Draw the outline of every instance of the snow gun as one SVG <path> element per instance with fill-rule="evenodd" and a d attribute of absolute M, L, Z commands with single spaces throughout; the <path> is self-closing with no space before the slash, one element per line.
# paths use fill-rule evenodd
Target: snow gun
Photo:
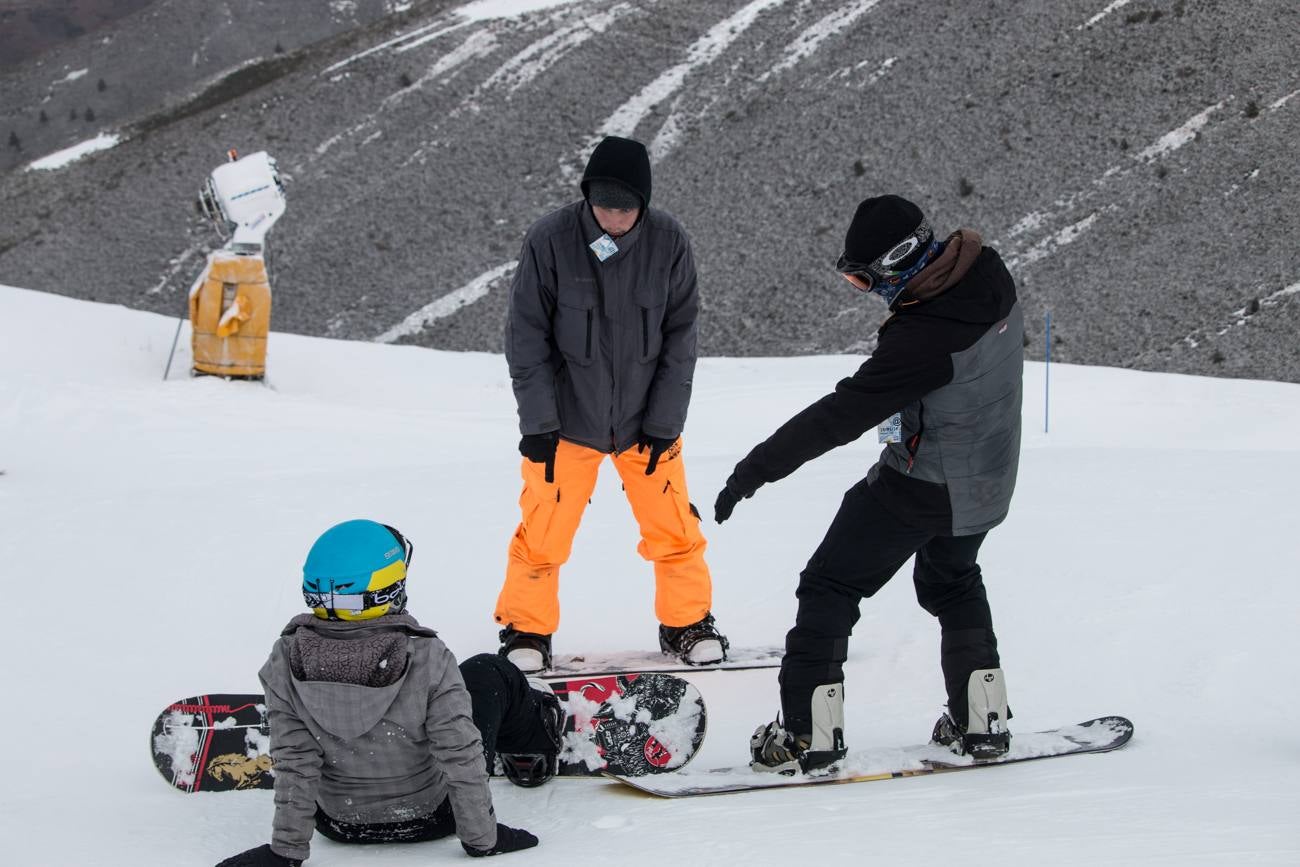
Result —
<path fill-rule="evenodd" d="M 196 203 L 199 213 L 213 224 L 226 243 L 207 257 L 206 265 L 188 294 L 188 309 L 192 330 L 192 374 L 247 379 L 265 378 L 265 355 L 270 323 L 271 295 L 264 253 L 266 235 L 284 213 L 286 204 L 282 182 L 274 160 L 263 150 L 241 158 L 231 148 L 227 162 L 213 170 L 202 187 Z M 172 346 L 173 356 L 180 331 L 180 322 Z M 172 358 L 170 354 L 163 380 L 169 375 Z"/>
<path fill-rule="evenodd" d="M 214 224 L 223 238 L 229 238 L 225 248 L 238 254 L 253 255 L 261 253 L 268 232 L 285 211 L 286 203 L 283 187 L 275 161 L 263 150 L 240 159 L 233 148 L 228 153 L 229 161 L 214 170 L 201 189 L 197 202 L 198 211 Z"/>

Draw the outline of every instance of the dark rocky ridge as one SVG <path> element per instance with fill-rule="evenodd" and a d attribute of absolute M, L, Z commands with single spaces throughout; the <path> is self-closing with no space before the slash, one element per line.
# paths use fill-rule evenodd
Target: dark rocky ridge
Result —
<path fill-rule="evenodd" d="M 15 66 L 40 55 L 53 47 L 93 32 L 148 5 L 154 0 L 12 0 L 0 6 L 0 68 Z"/>
<path fill-rule="evenodd" d="M 693 235 L 706 297 L 701 346 L 708 354 L 788 354 L 868 350 L 884 310 L 847 287 L 831 270 L 852 208 L 865 195 L 894 190 L 916 199 L 941 231 L 973 225 L 1010 260 L 1033 322 L 1052 310 L 1055 360 L 1300 382 L 1300 245 L 1296 245 L 1300 82 L 1285 34 L 1300 32 L 1300 12 L 1290 2 L 1132 2 L 1083 27 L 1107 2 L 957 3 L 773 0 L 749 19 L 736 18 L 726 47 L 711 54 L 705 34 L 752 3 L 664 1 L 559 7 L 514 19 L 464 23 L 436 1 L 276 53 L 263 49 L 248 81 L 208 77 L 207 87 L 133 114 L 125 143 L 62 170 L 0 175 L 0 281 L 175 313 L 215 234 L 191 215 L 193 194 L 227 147 L 271 150 L 289 177 L 290 209 L 271 238 L 276 329 L 372 340 L 424 306 L 514 258 L 525 227 L 542 212 L 574 198 L 585 146 L 641 91 L 679 63 L 685 75 L 625 131 L 649 142 L 678 131 L 656 160 L 656 203 L 678 215 Z M 499 350 L 504 279 L 479 299 L 401 339 L 449 349 Z M 851 22 L 781 69 L 800 36 L 838 14 Z M 423 26 L 433 39 L 404 51 L 400 43 L 331 69 L 361 51 Z M 1042 358 L 1043 334 L 1035 327 L 1027 353 Z M 252 42 L 281 38 L 265 27 Z"/>

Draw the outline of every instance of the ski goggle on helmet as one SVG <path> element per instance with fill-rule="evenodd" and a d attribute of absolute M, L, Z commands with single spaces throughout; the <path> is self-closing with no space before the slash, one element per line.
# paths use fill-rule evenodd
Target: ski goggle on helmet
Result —
<path fill-rule="evenodd" d="M 856 262 L 843 253 L 837 261 L 836 270 L 858 289 L 878 295 L 891 305 L 911 278 L 921 271 L 939 249 L 939 245 L 928 222 L 923 218 L 919 225 L 900 242 L 869 263 Z"/>
<path fill-rule="evenodd" d="M 310 550 L 303 568 L 303 594 L 307 605 L 322 619 L 351 621 L 371 619 L 404 610 L 406 601 L 405 579 L 415 546 L 393 527 L 370 520 L 352 520 L 334 526 L 320 536 Z"/>

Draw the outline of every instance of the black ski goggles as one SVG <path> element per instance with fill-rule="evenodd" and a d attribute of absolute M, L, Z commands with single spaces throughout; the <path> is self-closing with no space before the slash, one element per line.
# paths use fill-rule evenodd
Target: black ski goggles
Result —
<path fill-rule="evenodd" d="M 924 220 L 904 239 L 871 262 L 861 262 L 848 258 L 847 254 L 842 254 L 837 261 L 835 269 L 859 290 L 880 295 L 890 302 L 896 297 L 908 280 L 928 264 L 938 246 L 928 221 Z M 925 250 L 909 268 L 901 269 L 895 267 L 914 256 L 918 250 Z"/>
<path fill-rule="evenodd" d="M 304 600 L 309 608 L 322 608 L 332 612 L 340 610 L 353 611 L 361 611 L 387 604 L 401 602 L 405 597 L 405 578 L 377 590 L 367 590 L 360 593 L 346 594 L 337 593 L 332 590 L 315 592 L 311 591 L 304 591 Z"/>

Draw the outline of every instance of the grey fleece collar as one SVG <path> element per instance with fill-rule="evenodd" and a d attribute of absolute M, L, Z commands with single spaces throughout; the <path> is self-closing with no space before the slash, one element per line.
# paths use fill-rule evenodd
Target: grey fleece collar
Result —
<path fill-rule="evenodd" d="M 411 615 L 386 615 L 371 621 L 325 621 L 307 613 L 294 618 L 284 631 L 292 673 L 299 681 L 318 681 L 374 687 L 384 687 L 395 683 L 406 670 L 409 655 L 408 644 L 410 635 L 434 635 L 433 631 L 420 626 Z"/>

